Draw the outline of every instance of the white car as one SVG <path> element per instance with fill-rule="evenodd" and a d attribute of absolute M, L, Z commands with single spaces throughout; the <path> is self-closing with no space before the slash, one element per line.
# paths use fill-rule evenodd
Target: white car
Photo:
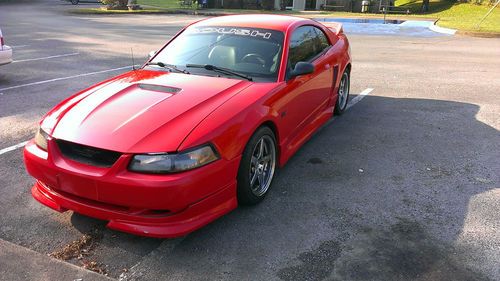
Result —
<path fill-rule="evenodd" d="M 0 31 L 0 65 L 3 65 L 8 64 L 12 62 L 12 48 L 6 45 L 4 45 L 4 39 L 1 30 Z"/>

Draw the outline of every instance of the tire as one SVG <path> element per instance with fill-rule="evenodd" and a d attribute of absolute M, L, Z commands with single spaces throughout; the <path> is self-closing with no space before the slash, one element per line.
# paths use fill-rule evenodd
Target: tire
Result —
<path fill-rule="evenodd" d="M 237 195 L 238 203 L 244 205 L 254 205 L 262 201 L 268 192 L 276 172 L 277 164 L 277 154 L 276 139 L 272 130 L 268 127 L 260 127 L 250 139 L 245 148 L 241 160 L 237 178 Z"/>
<path fill-rule="evenodd" d="M 340 115 L 344 112 L 347 107 L 350 91 L 350 72 L 346 69 L 342 75 L 338 90 L 338 94 L 334 112 L 335 115 Z"/>
<path fill-rule="evenodd" d="M 71 2 L 73 5 L 77 5 L 79 2 L 79 0 L 71 0 Z"/>

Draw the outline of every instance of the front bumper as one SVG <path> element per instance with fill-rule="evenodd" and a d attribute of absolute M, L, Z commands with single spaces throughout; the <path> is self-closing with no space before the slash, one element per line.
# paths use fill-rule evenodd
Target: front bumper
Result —
<path fill-rule="evenodd" d="M 11 63 L 13 61 L 12 58 L 12 48 L 6 45 L 4 45 L 2 49 L 0 46 L 0 65 L 3 65 Z"/>
<path fill-rule="evenodd" d="M 40 149 L 31 140 L 24 149 L 24 157 L 27 170 L 37 180 L 32 189 L 32 196 L 44 205 L 60 212 L 71 210 L 92 217 L 109 221 L 106 227 L 138 235 L 163 238 L 171 238 L 185 235 L 205 225 L 236 208 L 236 176 L 240 159 L 226 160 L 222 159 L 201 168 L 179 174 L 163 175 L 149 175 L 130 172 L 126 169 L 131 155 L 122 155 L 111 168 L 99 168 L 64 159 L 53 141 L 49 141 L 48 153 Z"/>

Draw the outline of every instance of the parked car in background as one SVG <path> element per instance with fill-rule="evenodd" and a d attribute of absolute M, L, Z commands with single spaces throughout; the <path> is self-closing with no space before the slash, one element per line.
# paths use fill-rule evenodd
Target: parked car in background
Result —
<path fill-rule="evenodd" d="M 12 62 L 12 48 L 4 44 L 4 38 L 0 29 L 0 65 L 3 65 L 8 64 Z"/>
<path fill-rule="evenodd" d="M 238 204 L 256 204 L 263 200 L 269 190 L 277 168 L 282 166 L 317 130 L 335 114 L 340 114 L 347 108 L 351 65 L 349 42 L 339 23 L 324 24 L 305 18 L 274 15 L 236 15 L 205 19 L 186 27 L 160 50 L 152 53 L 151 58 L 142 67 L 95 85 L 61 102 L 42 119 L 36 137 L 25 146 L 24 157 L 27 170 L 36 180 L 31 193 L 42 204 L 61 212 L 69 210 L 108 221 L 109 228 L 139 235 L 158 237 L 176 237 L 192 232 L 236 208 Z"/>

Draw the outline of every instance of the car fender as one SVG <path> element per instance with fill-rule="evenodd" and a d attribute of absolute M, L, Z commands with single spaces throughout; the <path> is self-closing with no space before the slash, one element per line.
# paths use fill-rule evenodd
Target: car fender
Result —
<path fill-rule="evenodd" d="M 212 143 L 216 148 L 221 157 L 228 160 L 233 159 L 241 155 L 248 141 L 253 134 L 259 127 L 267 122 L 273 122 L 277 140 L 280 134 L 278 124 L 279 113 L 271 106 L 273 94 L 280 88 L 276 86 L 282 83 L 263 83 L 252 85 L 233 97 L 218 108 L 208 116 L 187 136 L 178 149 L 180 151 L 206 143 Z"/>

